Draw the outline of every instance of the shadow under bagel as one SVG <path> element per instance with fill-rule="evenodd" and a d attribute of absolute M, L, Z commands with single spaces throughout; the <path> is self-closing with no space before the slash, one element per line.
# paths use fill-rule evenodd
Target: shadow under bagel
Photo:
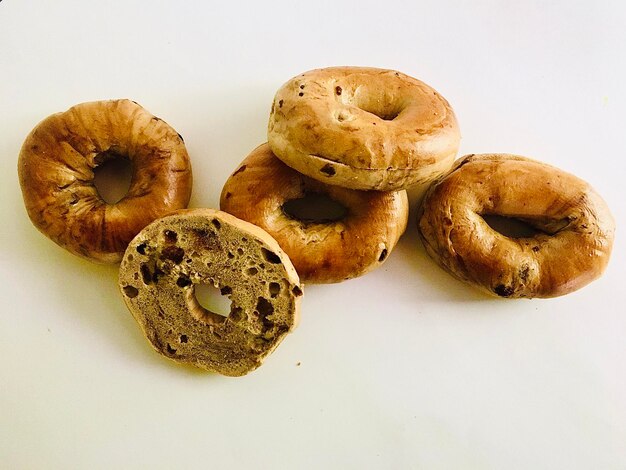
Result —
<path fill-rule="evenodd" d="M 455 302 L 459 303 L 470 302 L 498 302 L 498 300 L 483 293 L 477 289 L 456 279 L 440 268 L 427 253 L 419 236 L 414 209 L 409 215 L 409 223 L 405 232 L 399 241 L 392 255 L 402 259 L 408 272 L 416 278 L 412 281 L 417 285 L 425 287 L 417 290 L 413 290 L 416 302 L 424 303 Z"/>

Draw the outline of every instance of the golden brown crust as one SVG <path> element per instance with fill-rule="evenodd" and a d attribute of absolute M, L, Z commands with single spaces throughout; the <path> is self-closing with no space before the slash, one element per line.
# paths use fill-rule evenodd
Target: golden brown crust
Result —
<path fill-rule="evenodd" d="M 20 153 L 18 169 L 25 205 L 32 222 L 39 230 L 58 244 L 73 253 L 96 262 L 109 263 L 119 262 L 129 241 L 145 226 L 153 220 L 170 212 L 187 206 L 191 194 L 192 178 L 190 162 L 182 137 L 166 123 L 130 100 L 114 100 L 79 104 L 62 113 L 51 115 L 36 126 L 26 139 Z M 94 168 L 105 160 L 120 156 L 131 160 L 133 171 L 131 185 L 127 195 L 116 204 L 105 204 L 93 184 Z"/>
<path fill-rule="evenodd" d="M 300 174 L 288 167 L 275 157 L 266 143 L 253 151 L 230 177 L 223 188 L 220 203 L 221 209 L 262 228 L 272 235 L 289 256 L 303 282 L 320 283 L 338 282 L 359 276 L 381 265 L 388 257 L 407 225 L 408 211 L 406 191 L 384 192 L 365 192 L 327 185 Z M 307 194 L 325 194 L 347 208 L 348 214 L 338 221 L 325 223 L 314 223 L 293 219 L 284 213 L 283 204 L 289 200 L 304 198 Z"/>
<path fill-rule="evenodd" d="M 555 297 L 577 290 L 600 276 L 608 263 L 614 239 L 614 221 L 604 201 L 586 182 L 557 168 L 523 157 L 504 154 L 487 154 L 483 155 L 469 155 L 459 159 L 451 171 L 431 187 L 423 202 L 418 219 L 419 231 L 427 251 L 441 266 L 456 277 L 479 287 L 490 294 L 508 298 L 525 297 Z M 537 229 L 539 233 L 533 237 L 521 238 L 509 238 L 491 228 L 481 215 L 496 215 L 521 219 Z"/>
<path fill-rule="evenodd" d="M 300 299 L 302 292 L 297 273 L 286 255 L 275 240 L 260 228 L 220 211 L 209 209 L 189 209 L 180 211 L 155 221 L 141 231 L 128 246 L 120 267 L 119 285 L 126 304 L 155 350 L 174 361 L 190 364 L 225 375 L 234 376 L 244 375 L 260 366 L 262 362 L 297 324 Z M 195 298 L 194 287 L 201 283 L 213 285 L 231 300 L 230 314 L 227 318 L 204 309 Z"/>
<path fill-rule="evenodd" d="M 455 115 L 448 102 L 432 88 L 418 80 L 396 71 L 361 67 L 333 67 L 309 71 L 290 80 L 279 89 L 273 101 L 268 128 L 268 141 L 273 152 L 290 167 L 312 178 L 330 184 L 355 189 L 397 190 L 433 180 L 449 169 L 458 151 L 460 135 Z"/>

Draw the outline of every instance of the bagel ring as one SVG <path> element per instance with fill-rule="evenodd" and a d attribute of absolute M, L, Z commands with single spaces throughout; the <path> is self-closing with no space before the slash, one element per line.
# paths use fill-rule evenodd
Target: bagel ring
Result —
<path fill-rule="evenodd" d="M 240 165 L 227 181 L 222 191 L 220 203 L 221 209 L 262 228 L 272 235 L 290 258 L 303 282 L 320 283 L 334 283 L 359 276 L 375 268 L 385 261 L 406 227 L 408 216 L 408 204 L 406 191 L 384 192 L 369 192 L 352 190 L 324 184 L 294 171 L 275 157 L 266 143 L 255 149 Z M 322 194 L 346 207 L 347 212 L 341 219 L 330 222 L 300 220 L 289 216 L 285 211 L 285 202 Z"/>
<path fill-rule="evenodd" d="M 129 100 L 91 102 L 79 104 L 64 112 L 51 115 L 36 126 L 26 139 L 20 152 L 18 170 L 25 205 L 30 219 L 39 230 L 59 245 L 79 256 L 101 263 L 116 263 L 120 261 L 127 245 L 139 231 L 153 220 L 174 210 L 186 207 L 191 194 L 192 178 L 190 162 L 182 137 L 164 121 L 152 115 L 139 105 Z M 127 195 L 115 204 L 108 204 L 102 199 L 94 185 L 94 169 L 100 164 L 113 158 L 128 158 L 132 166 L 132 179 Z"/>
<path fill-rule="evenodd" d="M 293 78 L 279 89 L 272 104 L 268 129 L 268 142 L 275 155 L 292 168 L 316 180 L 353 189 L 370 190 L 396 190 L 422 183 L 428 183 L 448 170 L 457 154 L 460 138 L 456 117 L 448 102 L 432 88 L 418 80 L 396 71 L 361 67 L 333 67 L 310 71 Z"/>
<path fill-rule="evenodd" d="M 557 168 L 523 157 L 505 154 L 467 155 L 459 160 L 449 173 L 430 188 L 422 204 L 418 218 L 419 232 L 427 252 L 443 268 L 456 277 L 472 284 L 493 295 L 509 298 L 555 297 L 575 291 L 599 277 L 608 263 L 614 239 L 614 222 L 606 203 L 586 182 Z M 508 237 L 491 228 L 482 215 L 495 215 L 519 219 L 537 230 L 537 235 L 523 238 Z"/>
<path fill-rule="evenodd" d="M 228 376 L 241 376 L 257 368 L 297 324 L 302 291 L 295 268 L 273 238 L 261 229 L 223 212 L 211 209 L 185 209 L 156 220 L 143 229 L 129 244 L 120 267 L 119 286 L 127 307 L 156 351 L 177 362 L 190 364 Z M 204 308 L 195 297 L 195 287 L 201 284 L 212 285 L 231 300 L 230 312 L 227 317 Z"/>

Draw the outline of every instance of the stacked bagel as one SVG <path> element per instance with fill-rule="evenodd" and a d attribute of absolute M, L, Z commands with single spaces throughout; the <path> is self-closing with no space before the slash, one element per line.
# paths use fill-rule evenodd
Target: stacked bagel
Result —
<path fill-rule="evenodd" d="M 615 227 L 610 211 L 599 195 L 583 180 L 538 161 L 509 154 L 468 155 L 456 160 L 460 139 L 458 123 L 449 102 L 425 83 L 396 71 L 361 67 L 335 67 L 310 71 L 292 78 L 278 90 L 271 105 L 267 142 L 254 149 L 225 182 L 220 199 L 221 209 L 187 209 L 192 185 L 191 163 L 181 134 L 131 100 L 84 103 L 46 118 L 28 135 L 20 153 L 18 169 L 25 204 L 32 223 L 49 238 L 76 255 L 100 263 L 120 263 L 119 286 L 126 304 L 155 350 L 168 358 L 234 377 L 255 370 L 297 324 L 303 282 L 336 283 L 362 275 L 385 263 L 407 226 L 409 209 L 406 189 L 417 186 L 429 187 L 417 214 L 418 231 L 428 254 L 445 270 L 489 294 L 505 298 L 555 297 L 578 289 L 602 275 L 610 257 Z M 131 160 L 133 171 L 129 192 L 119 202 L 105 203 L 94 184 L 94 170 L 104 162 L 118 158 Z M 226 317 L 202 307 L 195 296 L 195 286 L 211 284 L 232 302 Z M 489 216 L 518 219 L 534 229 L 524 236 L 506 235 L 488 223 Z M 314 206 L 334 202 L 342 210 L 330 217 L 325 210 L 309 216 L 292 209 L 302 201 Z"/>
<path fill-rule="evenodd" d="M 291 79 L 278 90 L 272 103 L 268 127 L 268 143 L 258 147 L 241 164 L 225 184 L 220 203 L 222 210 L 262 227 L 277 239 L 292 261 L 304 282 L 327 283 L 343 281 L 366 273 L 384 262 L 405 230 L 408 218 L 408 203 L 406 189 L 417 184 L 427 184 L 449 169 L 457 154 L 460 138 L 459 128 L 453 110 L 443 97 L 425 83 L 396 71 L 358 67 L 335 67 L 306 72 Z M 305 198 L 321 194 L 339 202 L 346 208 L 345 216 L 333 221 L 313 221 L 294 218 L 285 209 L 285 204 L 292 200 Z"/>

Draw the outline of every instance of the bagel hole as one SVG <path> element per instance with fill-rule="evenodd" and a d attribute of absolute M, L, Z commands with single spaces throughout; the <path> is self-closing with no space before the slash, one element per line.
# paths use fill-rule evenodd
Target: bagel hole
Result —
<path fill-rule="evenodd" d="M 344 205 L 324 194 L 318 193 L 307 193 L 304 197 L 296 199 L 292 199 L 285 202 L 282 207 L 283 211 L 289 218 L 309 223 L 333 223 L 346 217 L 348 210 Z"/>
<path fill-rule="evenodd" d="M 511 238 L 531 238 L 542 232 L 527 222 L 517 218 L 491 214 L 484 214 L 482 216 L 485 221 L 492 229 L 505 236 Z"/>
<path fill-rule="evenodd" d="M 125 197 L 130 188 L 132 177 L 133 169 L 131 161 L 126 157 L 110 152 L 104 152 L 96 156 L 95 161 L 100 163 L 94 169 L 94 176 L 93 183 L 99 195 L 106 204 L 115 204 Z"/>
<path fill-rule="evenodd" d="M 190 307 L 191 312 L 194 318 L 199 321 L 207 324 L 214 325 L 223 323 L 230 313 L 232 301 L 226 296 L 232 292 L 232 288 L 226 287 L 220 289 L 210 284 L 201 283 L 193 285 L 193 295 Z"/>
<path fill-rule="evenodd" d="M 397 118 L 404 108 L 403 104 L 400 102 L 392 100 L 385 96 L 379 96 L 375 97 L 373 96 L 367 97 L 357 94 L 355 97 L 354 104 L 361 110 L 374 115 L 385 121 L 391 121 Z"/>
<path fill-rule="evenodd" d="M 397 118 L 401 112 L 401 109 L 366 109 L 365 107 L 359 106 L 359 108 L 366 112 L 370 113 L 375 115 L 381 119 L 387 121 L 391 121 Z"/>

